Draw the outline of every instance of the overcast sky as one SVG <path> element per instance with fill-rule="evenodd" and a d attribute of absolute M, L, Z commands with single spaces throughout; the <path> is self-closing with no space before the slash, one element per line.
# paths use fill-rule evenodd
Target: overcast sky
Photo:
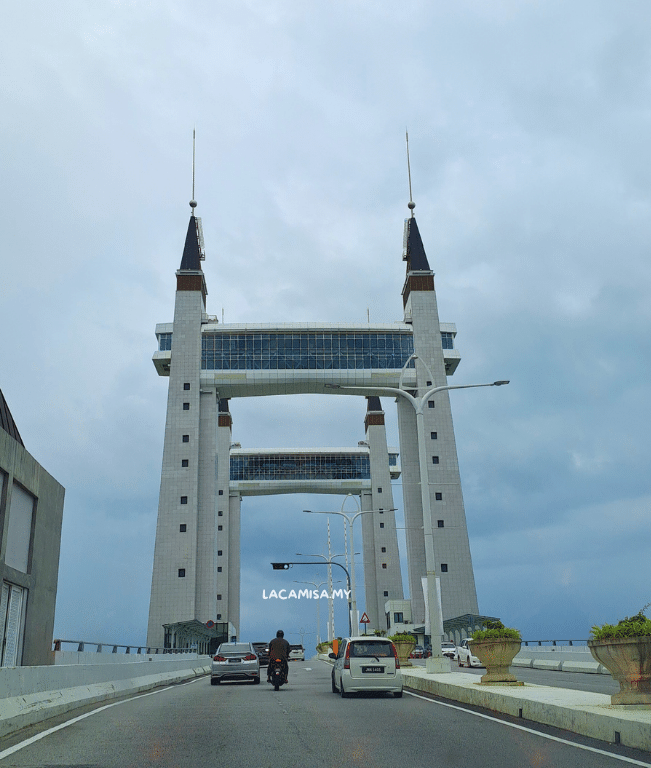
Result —
<path fill-rule="evenodd" d="M 28 451 L 66 487 L 56 627 L 57 637 L 128 643 L 145 643 L 167 390 L 152 363 L 155 323 L 173 320 L 175 281 L 190 213 L 192 128 L 197 127 L 196 197 L 205 235 L 208 312 L 231 322 L 367 321 L 402 320 L 402 231 L 408 197 L 404 134 L 408 126 L 416 217 L 436 282 L 441 321 L 456 323 L 462 360 L 451 384 L 511 379 L 510 387 L 451 393 L 480 611 L 521 629 L 525 639 L 586 638 L 592 623 L 618 620 L 651 600 L 651 353 L 651 8 L 648 2 L 464 0 L 327 0 L 142 1 L 134 0 L 24 0 L 5 6 L 0 30 L 1 160 L 0 384 Z M 262 590 L 325 577 L 316 567 L 272 575 L 268 562 L 303 552 L 326 552 L 325 518 L 303 515 L 302 509 L 340 510 L 341 497 L 287 496 L 243 500 L 241 637 L 266 640 L 282 625 L 290 640 L 316 629 L 314 604 L 263 602 Z M 233 439 L 246 448 L 355 446 L 364 436 L 364 399 L 300 397 L 232 401 Z M 397 445 L 395 405 L 384 399 L 390 443 Z M 333 518 L 333 549 L 342 552 L 341 518 Z M 347 632 L 341 609 L 336 632 Z M 401 486 L 396 483 L 395 500 L 402 511 Z"/>

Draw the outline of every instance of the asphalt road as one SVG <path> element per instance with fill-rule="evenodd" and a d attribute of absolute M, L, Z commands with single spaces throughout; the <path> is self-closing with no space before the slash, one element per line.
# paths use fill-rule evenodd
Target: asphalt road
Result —
<path fill-rule="evenodd" d="M 276 693 L 265 681 L 258 685 L 234 683 L 211 686 L 207 677 L 122 700 L 93 711 L 13 753 L 5 750 L 28 736 L 46 734 L 45 725 L 9 740 L 0 747 L 0 767 L 45 768 L 168 768 L 218 766 L 233 768 L 339 768 L 358 765 L 367 768 L 395 768 L 403 765 L 443 768 L 606 768 L 635 764 L 651 766 L 651 755 L 574 736 L 569 733 L 496 716 L 488 712 L 464 708 L 456 703 L 406 694 L 400 700 L 389 696 L 358 696 L 344 700 L 330 691 L 330 665 L 314 661 L 290 665 L 290 684 Z"/>

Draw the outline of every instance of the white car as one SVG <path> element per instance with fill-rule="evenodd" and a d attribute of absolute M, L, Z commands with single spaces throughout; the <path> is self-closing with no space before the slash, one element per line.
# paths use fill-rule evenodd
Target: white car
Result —
<path fill-rule="evenodd" d="M 451 659 L 457 659 L 457 647 L 454 645 L 456 644 L 446 641 L 441 642 L 442 655 L 447 657 Z"/>
<path fill-rule="evenodd" d="M 291 644 L 290 647 L 289 657 L 289 661 L 305 661 L 305 656 L 304 647 L 299 644 Z"/>
<path fill-rule="evenodd" d="M 330 653 L 330 658 L 334 660 L 332 672 L 332 693 L 339 693 L 343 699 L 353 693 L 364 692 L 392 693 L 394 697 L 399 698 L 403 696 L 403 685 L 400 665 L 395 647 L 389 639 L 378 637 L 359 636 L 345 639 L 340 644 L 338 654 Z"/>
<path fill-rule="evenodd" d="M 469 639 L 465 638 L 457 648 L 458 667 L 464 666 L 471 667 L 481 667 L 482 665 L 479 659 L 471 653 L 469 645 Z"/>

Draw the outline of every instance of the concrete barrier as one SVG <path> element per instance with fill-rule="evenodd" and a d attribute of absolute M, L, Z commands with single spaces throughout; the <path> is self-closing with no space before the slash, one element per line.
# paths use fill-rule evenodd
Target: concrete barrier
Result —
<path fill-rule="evenodd" d="M 562 663 L 560 660 L 542 659 L 533 659 L 532 662 L 531 667 L 535 669 L 546 670 L 558 671 L 562 671 Z"/>
<path fill-rule="evenodd" d="M 210 657 L 189 654 L 182 656 L 132 656 L 132 663 L 118 663 L 114 660 L 108 663 L 102 663 L 0 668 L 0 737 L 60 714 L 69 712 L 79 707 L 151 689 L 206 674 L 210 671 Z"/>
<path fill-rule="evenodd" d="M 609 671 L 593 659 L 588 646 L 523 646 L 511 666 L 569 672 L 577 672 L 610 675 Z"/>

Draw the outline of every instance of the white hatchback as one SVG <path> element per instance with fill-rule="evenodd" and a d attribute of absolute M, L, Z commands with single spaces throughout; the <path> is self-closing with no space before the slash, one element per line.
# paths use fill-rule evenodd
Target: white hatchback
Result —
<path fill-rule="evenodd" d="M 353 693 L 364 692 L 392 693 L 397 699 L 403 695 L 402 677 L 396 650 L 392 642 L 385 638 L 360 636 L 345 639 L 341 642 L 338 654 L 328 654 L 334 661 L 332 672 L 332 691 L 339 694 L 344 698 Z"/>

